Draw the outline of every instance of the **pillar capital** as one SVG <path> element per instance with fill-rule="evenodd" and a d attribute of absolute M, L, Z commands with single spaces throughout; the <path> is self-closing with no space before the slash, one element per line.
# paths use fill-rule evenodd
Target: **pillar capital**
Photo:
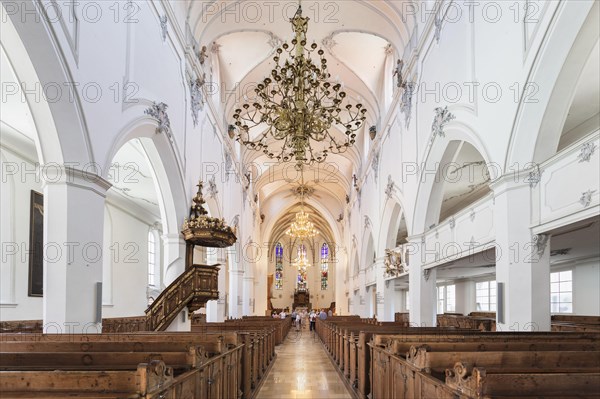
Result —
<path fill-rule="evenodd" d="M 113 185 L 96 173 L 98 167 L 96 166 L 81 170 L 67 164 L 48 163 L 41 166 L 40 174 L 42 182 L 42 186 L 65 184 L 69 186 L 90 190 L 103 197 L 106 197 L 106 193 Z"/>

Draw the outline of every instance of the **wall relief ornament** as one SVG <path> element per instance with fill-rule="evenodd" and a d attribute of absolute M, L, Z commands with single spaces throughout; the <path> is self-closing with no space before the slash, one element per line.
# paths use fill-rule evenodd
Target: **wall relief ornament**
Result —
<path fill-rule="evenodd" d="M 216 41 L 211 44 L 210 52 L 214 54 L 218 54 L 220 50 L 221 45 L 216 42 Z"/>
<path fill-rule="evenodd" d="M 435 30 L 434 33 L 434 37 L 438 45 L 441 37 L 442 21 L 443 22 L 441 17 L 438 15 L 436 15 L 434 21 Z"/>
<path fill-rule="evenodd" d="M 191 99 L 190 104 L 192 114 L 192 118 L 194 127 L 198 125 L 199 121 L 198 116 L 199 112 L 203 109 L 204 103 L 202 88 L 205 82 L 205 74 L 202 79 L 198 78 L 189 82 Z"/>
<path fill-rule="evenodd" d="M 405 264 L 403 261 L 401 253 L 390 249 L 385 249 L 385 255 L 384 260 L 385 272 L 388 276 L 392 276 L 396 277 L 403 273 L 408 272 Z"/>
<path fill-rule="evenodd" d="M 283 43 L 281 39 L 278 36 L 271 32 L 269 32 L 269 39 L 267 42 L 274 50 L 280 47 Z"/>
<path fill-rule="evenodd" d="M 434 137 L 438 136 L 445 137 L 444 126 L 449 122 L 455 119 L 455 116 L 449 111 L 447 106 L 443 108 L 439 107 L 435 108 L 435 112 L 436 114 L 433 121 L 432 128 L 432 136 Z"/>
<path fill-rule="evenodd" d="M 469 217 L 472 222 L 475 220 L 476 214 L 475 210 L 472 208 L 470 212 Z"/>
<path fill-rule="evenodd" d="M 583 193 L 582 193 L 579 201 L 580 203 L 583 207 L 587 207 L 590 205 L 593 195 L 596 191 L 597 190 L 589 190 Z"/>
<path fill-rule="evenodd" d="M 541 179 L 543 172 L 539 167 L 539 165 L 535 165 L 529 173 L 528 177 L 527 177 L 526 181 L 531 186 L 529 187 L 534 188 L 538 185 L 541 180 Z"/>
<path fill-rule="evenodd" d="M 579 163 L 585 162 L 589 162 L 595 151 L 597 147 L 595 143 L 589 142 L 583 144 L 580 151 L 580 154 L 578 155 Z"/>
<path fill-rule="evenodd" d="M 449 225 L 451 229 L 454 229 L 456 224 L 456 221 L 454 217 L 452 216 L 449 220 Z"/>
<path fill-rule="evenodd" d="M 229 180 L 229 173 L 231 170 L 233 165 L 233 161 L 231 156 L 228 150 L 224 147 L 223 151 L 225 159 L 225 181 L 228 182 Z"/>
<path fill-rule="evenodd" d="M 537 258 L 540 259 L 543 255 L 549 241 L 550 235 L 546 234 L 538 234 L 533 236 L 533 242 L 535 246 L 536 250 Z"/>
<path fill-rule="evenodd" d="M 426 282 L 427 281 L 429 280 L 431 270 L 430 269 L 426 269 L 424 270 L 423 271 L 423 276 Z"/>
<path fill-rule="evenodd" d="M 393 72 L 393 78 L 396 78 L 396 86 L 397 88 L 401 88 L 405 87 L 406 82 L 404 81 L 403 76 L 403 72 L 404 62 L 402 59 L 398 59 L 397 62 L 396 66 Z"/>
<path fill-rule="evenodd" d="M 405 120 L 405 127 L 408 128 L 410 123 L 412 108 L 412 100 L 415 88 L 415 82 L 407 82 L 405 85 L 404 90 L 402 94 L 400 108 L 401 113 L 404 114 Z"/>
<path fill-rule="evenodd" d="M 168 30 L 168 20 L 167 15 L 166 15 L 159 17 L 161 30 L 161 34 L 163 42 L 165 41 L 167 36 Z"/>
<path fill-rule="evenodd" d="M 169 117 L 167 113 L 168 105 L 164 103 L 159 103 L 153 102 L 152 106 L 144 111 L 144 113 L 156 119 L 158 123 L 156 130 L 156 134 L 165 134 L 172 142 L 172 136 Z"/>
<path fill-rule="evenodd" d="M 204 45 L 198 53 L 198 60 L 201 65 L 205 65 L 204 64 L 208 57 L 208 53 L 207 46 Z"/>
<path fill-rule="evenodd" d="M 337 45 L 337 43 L 333 38 L 334 34 L 332 32 L 331 34 L 323 39 L 322 42 L 323 47 L 330 51 Z"/>
<path fill-rule="evenodd" d="M 388 175 L 388 182 L 385 190 L 385 194 L 388 199 L 391 199 L 392 196 L 395 191 L 395 183 L 394 183 L 392 178 L 391 175 Z"/>
<path fill-rule="evenodd" d="M 379 169 L 379 165 L 380 155 L 378 151 L 374 156 L 372 160 L 371 166 L 374 174 L 373 173 L 375 183 L 377 183 Z"/>
<path fill-rule="evenodd" d="M 364 229 L 367 229 L 371 227 L 371 222 L 368 216 L 365 215 L 364 218 Z"/>
<path fill-rule="evenodd" d="M 216 182 L 215 176 L 213 175 L 208 182 L 207 197 L 210 198 L 216 198 L 217 194 L 219 193 Z"/>

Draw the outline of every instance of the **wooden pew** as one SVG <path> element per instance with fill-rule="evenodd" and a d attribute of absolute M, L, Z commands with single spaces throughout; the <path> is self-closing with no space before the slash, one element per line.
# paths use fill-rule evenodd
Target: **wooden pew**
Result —
<path fill-rule="evenodd" d="M 402 397 L 481 398 L 483 394 L 517 396 L 540 396 L 557 394 L 551 389 L 529 389 L 511 388 L 497 391 L 495 383 L 486 387 L 484 379 L 472 370 L 480 369 L 489 375 L 498 376 L 497 381 L 508 383 L 504 375 L 522 375 L 523 381 L 545 381 L 544 374 L 554 373 L 565 384 L 559 394 L 566 396 L 576 388 L 575 380 L 595 386 L 596 392 L 600 391 L 600 354 L 598 346 L 599 334 L 514 333 L 475 333 L 462 333 L 439 336 L 416 335 L 376 336 L 369 345 L 372 351 L 371 368 L 372 398 L 389 398 Z M 582 395 L 587 395 L 594 390 L 588 386 Z M 568 375 L 579 376 L 569 383 Z"/>
<path fill-rule="evenodd" d="M 159 333 L 77 335 L 10 334 L 1 337 L 0 348 L 2 352 L 0 363 L 4 370 L 8 368 L 23 371 L 22 364 L 28 364 L 26 368 L 40 370 L 57 368 L 57 363 L 71 371 L 82 370 L 102 370 L 119 371 L 135 368 L 140 360 L 161 359 L 174 369 L 178 378 L 180 373 L 195 368 L 199 370 L 197 375 L 185 376 L 186 384 L 179 384 L 177 390 L 188 384 L 197 391 L 195 385 L 211 380 L 210 389 L 221 393 L 210 396 L 214 398 L 221 397 L 223 392 L 227 392 L 227 397 L 237 397 L 250 398 L 257 392 L 250 386 L 249 368 L 242 365 L 252 362 L 246 349 L 243 333 L 229 332 L 220 332 L 216 334 Z M 203 344 L 199 353 L 189 353 L 194 344 Z M 29 353 L 18 353 L 24 349 Z M 53 353 L 43 353 L 50 349 Z M 212 377 L 201 377 L 205 374 Z M 198 397 L 191 394 L 190 398 Z"/>
<path fill-rule="evenodd" d="M 0 390 L 3 398 L 62 398 L 75 395 L 78 397 L 91 398 L 155 398 L 169 390 L 174 383 L 173 371 L 161 361 L 155 361 L 145 364 L 140 364 L 132 371 L 104 371 L 100 372 L 80 371 L 57 372 L 53 371 L 4 371 L 0 373 Z"/>
<path fill-rule="evenodd" d="M 510 368 L 502 370 L 489 370 L 477 367 L 471 369 L 462 363 L 457 363 L 452 370 L 447 370 L 446 386 L 460 392 L 468 398 L 513 397 L 538 397 L 583 398 L 587 397 L 597 398 L 600 391 L 600 372 L 595 372 L 570 373 L 566 372 L 553 372 L 533 370 L 525 372 L 514 372 Z"/>
<path fill-rule="evenodd" d="M 437 328 L 423 328 L 419 327 L 407 328 L 403 322 L 375 322 L 368 320 L 350 317 L 343 319 L 329 318 L 323 322 L 319 320 L 317 324 L 320 328 L 323 344 L 330 354 L 332 360 L 344 378 L 348 381 L 348 385 L 352 387 L 356 395 L 364 398 L 370 391 L 370 381 L 369 377 L 370 365 L 370 353 L 367 343 L 373 334 L 384 333 L 396 334 L 414 332 L 436 334 L 441 334 L 445 330 Z M 469 329 L 464 332 L 471 332 Z"/>
<path fill-rule="evenodd" d="M 600 316 L 566 315 L 551 315 L 551 325 L 552 331 L 566 331 L 589 332 L 600 332 Z"/>
<path fill-rule="evenodd" d="M 3 397 L 36 398 L 44 397 L 53 398 L 84 394 L 88 397 L 176 398 L 181 399 L 239 397 L 239 360 L 241 356 L 241 345 L 210 358 L 206 357 L 179 374 L 175 373 L 173 368 L 166 365 L 163 360 L 155 360 L 135 366 L 126 367 L 125 353 L 119 358 L 123 362 L 103 358 L 96 358 L 98 367 L 103 371 L 80 370 L 78 352 L 67 352 L 55 355 L 54 366 L 46 365 L 48 360 L 45 353 L 32 353 L 27 359 L 28 369 L 36 368 L 36 371 L 0 371 L 0 388 Z M 128 361 L 135 361 L 140 353 L 134 353 Z M 115 352 L 107 352 L 103 354 L 115 356 Z M 173 360 L 163 352 L 160 356 Z M 83 356 L 91 356 L 89 352 Z M 104 364 L 99 366 L 101 360 Z"/>

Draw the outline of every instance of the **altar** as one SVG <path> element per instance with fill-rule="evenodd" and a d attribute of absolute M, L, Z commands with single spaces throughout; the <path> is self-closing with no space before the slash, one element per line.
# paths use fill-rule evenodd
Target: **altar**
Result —
<path fill-rule="evenodd" d="M 304 290 L 300 290 L 296 289 L 294 293 L 294 299 L 293 308 L 304 307 L 311 309 L 309 289 Z"/>

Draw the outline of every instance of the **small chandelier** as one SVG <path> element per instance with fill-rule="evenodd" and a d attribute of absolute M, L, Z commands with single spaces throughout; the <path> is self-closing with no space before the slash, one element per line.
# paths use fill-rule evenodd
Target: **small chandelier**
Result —
<path fill-rule="evenodd" d="M 355 143 L 356 133 L 364 123 L 367 111 L 360 102 L 355 105 L 343 104 L 347 95 L 343 90 L 343 84 L 331 81 L 323 51 L 314 41 L 308 48 L 306 36 L 309 17 L 302 17 L 302 9 L 300 5 L 295 15 L 290 21 L 295 35 L 290 45 L 286 42 L 276 50 L 273 59 L 276 64 L 270 75 L 255 87 L 256 99 L 252 104 L 244 103 L 241 107 L 236 106 L 233 117 L 238 131 L 236 139 L 249 149 L 261 151 L 269 158 L 284 162 L 295 160 L 298 165 L 324 162 L 329 153 L 343 153 Z M 343 139 L 334 137 L 330 130 L 335 124 L 345 133 Z M 311 55 L 316 52 L 321 60 L 313 61 Z M 280 145 L 273 146 L 272 140 L 284 142 Z M 283 62 L 281 57 L 284 52 L 288 58 Z"/>
<path fill-rule="evenodd" d="M 304 251 L 300 251 L 300 256 L 291 264 L 294 266 L 300 271 L 306 271 L 308 267 L 311 267 L 311 265 L 308 261 L 306 257 L 306 253 Z"/>
<path fill-rule="evenodd" d="M 298 193 L 301 199 L 301 211 L 295 214 L 295 222 L 292 222 L 289 228 L 286 232 L 286 234 L 292 237 L 295 237 L 301 240 L 308 238 L 311 238 L 320 233 L 316 230 L 313 223 L 309 221 L 309 215 L 304 210 L 304 195 L 308 192 L 305 190 L 299 190 Z M 303 167 L 300 163 L 301 183 L 300 187 L 307 187 L 304 183 Z"/>
<path fill-rule="evenodd" d="M 301 239 L 310 238 L 315 236 L 319 233 L 315 228 L 313 223 L 309 221 L 309 215 L 302 209 L 300 212 L 296 213 L 294 222 L 292 222 L 290 228 L 286 232 L 287 235 Z"/>

